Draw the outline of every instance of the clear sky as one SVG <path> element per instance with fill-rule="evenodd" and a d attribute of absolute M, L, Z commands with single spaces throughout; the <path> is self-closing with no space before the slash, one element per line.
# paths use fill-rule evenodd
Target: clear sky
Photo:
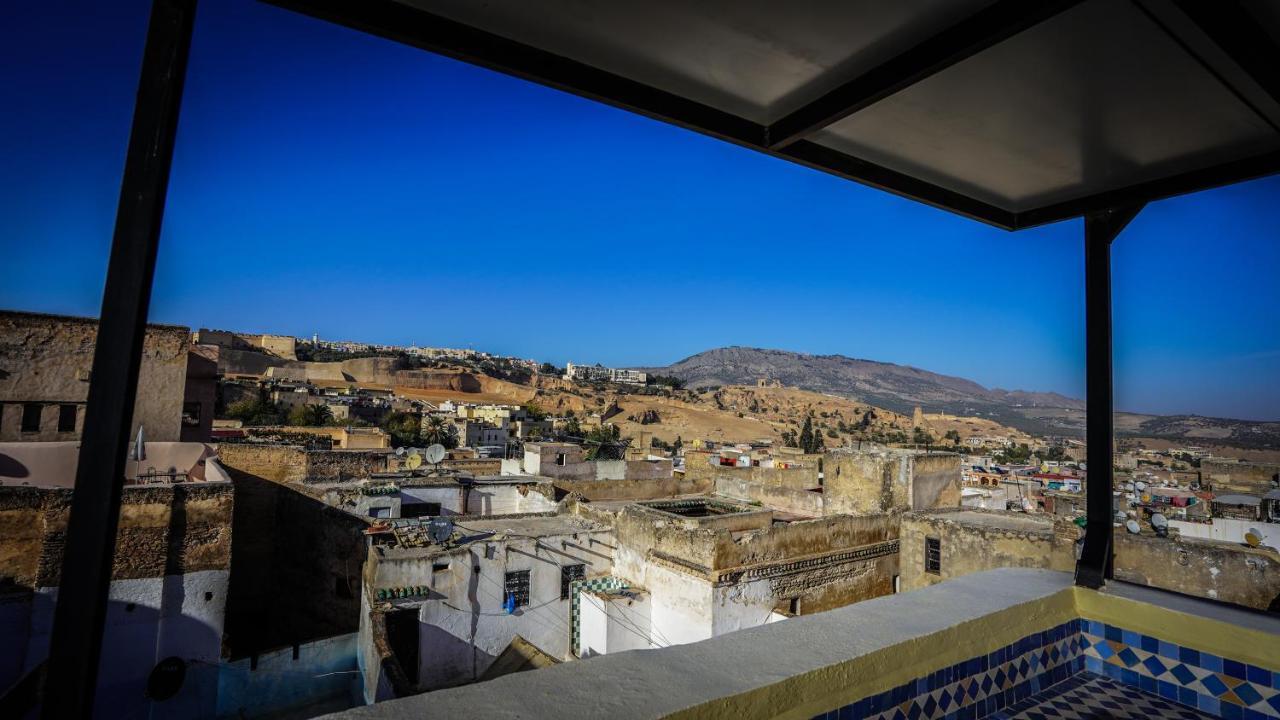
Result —
<path fill-rule="evenodd" d="M 702 350 L 732 344 L 840 354 L 913 365 L 994 386 L 1084 395 L 1082 233 L 1078 220 L 1012 234 L 637 116 L 246 0 L 204 0 L 197 22 L 151 313 L 157 322 L 368 341 L 463 346 L 542 360 L 632 365 L 665 364 Z M 0 307 L 85 315 L 98 313 L 145 28 L 148 2 L 10 3 L 0 32 Z M 1127 410 L 1280 420 L 1280 177 L 1150 205 L 1117 242 L 1114 248 L 1117 406 Z"/>

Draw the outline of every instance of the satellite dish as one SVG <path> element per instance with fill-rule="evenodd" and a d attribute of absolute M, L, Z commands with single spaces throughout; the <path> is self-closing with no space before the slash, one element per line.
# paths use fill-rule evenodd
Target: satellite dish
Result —
<path fill-rule="evenodd" d="M 1250 528 L 1245 534 L 1245 542 L 1251 547 L 1259 547 L 1262 543 L 1262 533 L 1256 528 Z"/>
<path fill-rule="evenodd" d="M 437 544 L 443 544 L 452 536 L 454 527 L 452 521 L 443 517 L 437 517 L 430 520 L 427 527 L 427 533 L 431 540 Z"/>
<path fill-rule="evenodd" d="M 406 451 L 404 447 L 399 447 L 395 449 L 395 454 L 399 457 L 403 457 Z"/>
<path fill-rule="evenodd" d="M 1167 537 L 1169 525 L 1166 517 L 1160 513 L 1153 513 L 1150 519 L 1151 523 L 1158 537 Z"/>
<path fill-rule="evenodd" d="M 1140 534 L 1140 527 L 1136 520 L 1128 520 L 1125 524 L 1126 529 L 1133 534 Z"/>
<path fill-rule="evenodd" d="M 1141 481 L 1137 481 L 1135 485 L 1136 490 L 1141 491 L 1145 490 L 1147 487 L 1147 483 Z"/>
<path fill-rule="evenodd" d="M 418 469 L 422 463 L 422 456 L 415 452 L 407 456 L 405 463 L 407 468 L 412 471 Z"/>
<path fill-rule="evenodd" d="M 1130 482 L 1126 483 L 1125 488 L 1127 491 L 1132 492 L 1135 490 L 1135 485 L 1133 482 Z"/>
<path fill-rule="evenodd" d="M 444 459 L 446 451 L 442 445 L 438 444 L 433 444 L 426 449 L 426 461 L 432 463 L 433 465 L 439 463 Z"/>

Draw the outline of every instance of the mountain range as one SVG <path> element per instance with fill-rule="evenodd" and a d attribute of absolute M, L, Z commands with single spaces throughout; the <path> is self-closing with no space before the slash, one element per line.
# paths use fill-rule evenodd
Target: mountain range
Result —
<path fill-rule="evenodd" d="M 691 388 L 730 385 L 753 385 L 761 379 L 779 382 L 785 386 L 851 398 L 909 415 L 917 405 L 927 412 L 986 417 L 1019 430 L 1040 435 L 1083 436 L 1085 401 L 1057 393 L 987 388 L 971 380 L 898 364 L 834 355 L 812 355 L 788 351 L 732 346 L 703 351 L 665 367 L 639 368 L 650 373 L 677 377 Z M 1117 412 L 1116 424 L 1118 433 L 1183 440 L 1211 442 L 1261 448 L 1280 448 L 1280 423 L 1263 423 L 1185 415 L 1162 416 Z"/>

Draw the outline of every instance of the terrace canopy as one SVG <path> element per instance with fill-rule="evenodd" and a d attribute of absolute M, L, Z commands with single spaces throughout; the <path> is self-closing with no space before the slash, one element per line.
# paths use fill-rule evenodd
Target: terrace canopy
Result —
<path fill-rule="evenodd" d="M 1085 217 L 1089 523 L 1077 582 L 1096 588 L 1110 575 L 1112 442 L 1110 242 L 1146 202 L 1274 173 L 1280 169 L 1280 4 L 1274 0 L 873 0 L 770 2 L 758 0 L 272 0 L 273 4 L 614 105 L 1010 230 Z M 84 716 L 91 704 L 118 511 L 129 424 L 195 6 L 194 0 L 154 0 L 106 287 L 50 659 L 50 689 L 43 707 L 47 717 Z"/>

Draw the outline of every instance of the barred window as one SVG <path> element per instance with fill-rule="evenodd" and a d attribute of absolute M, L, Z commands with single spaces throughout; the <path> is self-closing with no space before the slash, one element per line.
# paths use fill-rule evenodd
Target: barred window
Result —
<path fill-rule="evenodd" d="M 940 574 L 940 539 L 936 538 L 925 538 L 925 572 L 933 574 Z"/>
<path fill-rule="evenodd" d="M 583 579 L 585 575 L 585 564 L 575 564 L 573 565 L 566 565 L 561 567 L 561 599 L 569 599 L 570 595 L 571 586 L 574 581 Z"/>
<path fill-rule="evenodd" d="M 530 571 L 525 571 L 506 572 L 505 577 L 505 585 L 504 604 L 509 599 L 513 599 L 515 608 L 528 606 L 530 599 Z"/>

